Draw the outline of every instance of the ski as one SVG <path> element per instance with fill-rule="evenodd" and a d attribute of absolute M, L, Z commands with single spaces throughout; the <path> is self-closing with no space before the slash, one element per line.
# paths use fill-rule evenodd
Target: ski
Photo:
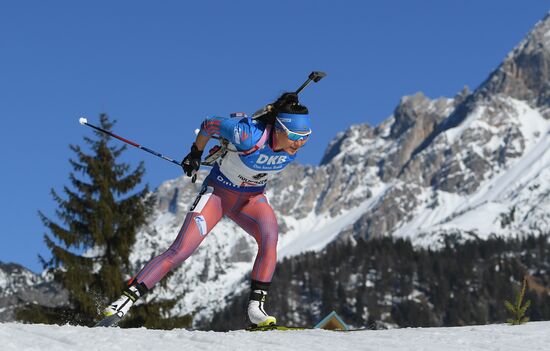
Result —
<path fill-rule="evenodd" d="M 286 331 L 295 331 L 311 329 L 312 328 L 304 327 L 291 327 L 279 325 L 270 325 L 266 326 L 252 326 L 244 330 L 249 331 L 269 331 L 273 330 Z"/>
<path fill-rule="evenodd" d="M 274 330 L 285 331 L 291 331 L 314 330 L 322 330 L 336 332 L 349 332 L 362 331 L 371 330 L 370 328 L 366 328 L 348 329 L 345 330 L 341 329 L 322 329 L 310 327 L 292 327 L 280 325 L 270 325 L 266 326 L 250 326 L 244 330 L 253 332 L 258 331 L 270 331 Z"/>
<path fill-rule="evenodd" d="M 95 327 L 112 327 L 117 325 L 118 323 L 122 318 L 115 314 L 110 316 L 105 317 L 99 321 L 93 326 Z"/>

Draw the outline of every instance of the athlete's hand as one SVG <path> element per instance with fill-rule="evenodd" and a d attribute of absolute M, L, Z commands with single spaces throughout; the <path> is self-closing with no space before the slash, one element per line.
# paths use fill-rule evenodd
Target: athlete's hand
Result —
<path fill-rule="evenodd" d="M 196 174 L 200 167 L 203 151 L 198 149 L 196 145 L 193 143 L 190 153 L 182 160 L 181 165 L 185 174 L 190 177 L 192 177 L 192 182 L 196 181 Z"/>

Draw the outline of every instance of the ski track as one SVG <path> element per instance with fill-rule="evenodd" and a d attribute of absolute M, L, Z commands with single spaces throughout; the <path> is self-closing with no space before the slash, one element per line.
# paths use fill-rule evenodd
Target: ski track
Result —
<path fill-rule="evenodd" d="M 408 328 L 404 329 L 355 331 L 344 333 L 321 330 L 255 332 L 239 331 L 226 332 L 196 331 L 178 329 L 170 331 L 161 330 L 106 328 L 93 328 L 69 326 L 36 325 L 12 323 L 0 324 L 1 351 L 27 350 L 46 350 L 50 351 L 63 350 L 109 351 L 126 350 L 138 351 L 145 350 L 179 351 L 184 350 L 258 350 L 314 350 L 318 351 L 349 350 L 417 350 L 434 351 L 475 350 L 484 351 L 547 350 L 550 343 L 550 322 L 532 322 L 521 326 L 495 325 L 442 328 Z"/>

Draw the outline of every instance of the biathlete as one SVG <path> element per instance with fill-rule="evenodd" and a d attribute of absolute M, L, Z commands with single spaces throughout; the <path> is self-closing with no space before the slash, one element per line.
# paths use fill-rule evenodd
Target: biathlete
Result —
<path fill-rule="evenodd" d="M 299 103 L 296 93 L 285 93 L 259 118 L 229 118 L 217 117 L 207 118 L 201 125 L 200 131 L 188 154 L 181 164 L 186 175 L 193 177 L 199 169 L 206 144 L 213 137 L 224 140 L 225 146 L 220 157 L 216 160 L 211 171 L 203 183 L 201 191 L 191 207 L 175 240 L 167 250 L 147 263 L 130 282 L 120 298 L 103 310 L 104 317 L 120 320 L 137 300 L 156 285 L 168 272 L 175 269 L 191 255 L 223 216 L 227 216 L 241 227 L 257 241 L 258 249 L 251 274 L 251 287 L 247 315 L 252 326 L 264 326 L 276 324 L 276 318 L 265 311 L 264 306 L 276 265 L 277 257 L 278 226 L 275 214 L 265 195 L 265 187 L 269 178 L 275 176 L 294 160 L 298 151 L 307 141 L 312 131 L 308 109 Z"/>

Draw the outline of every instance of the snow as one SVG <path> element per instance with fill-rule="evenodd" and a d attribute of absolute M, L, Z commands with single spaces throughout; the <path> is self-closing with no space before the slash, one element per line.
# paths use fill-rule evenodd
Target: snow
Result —
<path fill-rule="evenodd" d="M 115 351 L 120 350 L 161 350 L 165 351 L 196 350 L 258 350 L 314 350 L 318 351 L 349 350 L 424 350 L 428 351 L 453 350 L 481 350 L 486 351 L 499 350 L 503 351 L 524 349 L 533 351 L 538 350 L 547 350 L 550 343 L 550 322 L 532 322 L 521 326 L 493 325 L 444 328 L 413 328 L 386 330 L 373 330 L 346 332 L 337 332 L 321 330 L 250 332 L 243 331 L 219 332 L 194 331 L 177 329 L 172 331 L 139 329 L 97 328 L 66 326 L 34 325 L 12 323 L 0 324 L 0 337 L 3 351 L 40 350 L 54 351 L 59 350 Z"/>
<path fill-rule="evenodd" d="M 408 238 L 416 245 L 425 246 L 435 246 L 439 237 L 435 233 L 470 232 L 484 240 L 497 231 L 504 234 L 515 235 L 519 233 L 519 224 L 506 230 L 500 226 L 501 216 L 509 212 L 511 208 L 522 208 L 519 203 L 535 203 L 534 193 L 528 189 L 539 184 L 545 184 L 550 162 L 550 122 L 543 117 L 540 112 L 521 101 L 509 97 L 502 100 L 502 103 L 509 107 L 506 117 L 519 127 L 524 141 L 522 156 L 511 161 L 506 168 L 498 170 L 479 186 L 475 193 L 468 195 L 455 194 L 427 188 L 416 196 L 422 200 L 422 205 L 416 208 L 412 220 L 400 224 L 393 233 L 394 236 Z M 483 118 L 484 107 L 478 107 L 462 124 L 445 132 L 449 141 L 459 139 L 468 128 L 484 128 L 489 131 Z M 496 149 L 501 138 L 494 136 L 485 147 Z M 524 228 L 530 228 L 530 223 L 525 222 Z"/>
<path fill-rule="evenodd" d="M 369 201 L 366 201 L 365 203 L 349 211 L 342 215 L 335 217 L 331 217 L 327 215 L 323 216 L 317 216 L 310 214 L 306 220 L 297 221 L 295 229 L 286 234 L 282 240 L 284 244 L 278 252 L 280 258 L 296 255 L 306 251 L 318 251 L 322 249 L 329 243 L 333 241 L 340 233 L 342 229 L 356 222 L 366 211 Z"/>
<path fill-rule="evenodd" d="M 278 254 L 279 260 L 308 251 L 320 251 L 336 238 L 344 230 L 355 223 L 377 200 L 377 196 L 374 196 L 359 205 L 335 217 L 325 214 L 320 216 L 312 214 L 305 218 L 298 221 L 294 220 L 290 217 L 285 217 L 285 222 L 294 228 L 285 234 L 280 241 L 281 243 L 278 249 Z M 386 184 L 380 183 L 375 187 L 371 188 L 371 191 L 376 194 L 382 194 L 387 188 Z"/>
<path fill-rule="evenodd" d="M 482 115 L 485 111 L 485 107 L 478 107 L 461 123 L 457 126 L 448 130 L 444 133 L 447 137 L 449 144 L 453 144 L 463 133 L 467 129 L 477 127 L 477 122 Z"/>
<path fill-rule="evenodd" d="M 483 184 L 469 202 L 469 207 L 476 207 L 484 203 L 496 201 L 504 201 L 511 190 L 526 183 L 538 175 L 539 173 L 550 165 L 550 153 L 548 153 L 550 145 L 550 138 L 548 138 L 550 127 L 550 121 L 546 121 L 537 110 L 532 109 L 524 103 L 513 99 L 509 99 L 516 107 L 519 113 L 520 129 L 525 141 L 525 149 L 523 155 L 518 159 L 506 170 L 489 181 Z"/>

